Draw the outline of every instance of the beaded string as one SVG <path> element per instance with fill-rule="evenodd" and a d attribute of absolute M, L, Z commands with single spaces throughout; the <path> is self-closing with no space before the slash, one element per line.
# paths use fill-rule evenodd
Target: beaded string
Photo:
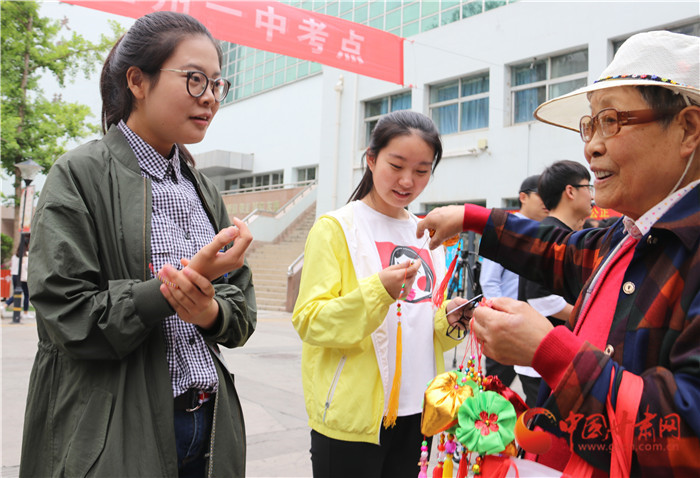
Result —
<path fill-rule="evenodd" d="M 400 292 L 396 302 L 397 311 L 396 313 L 398 322 L 397 324 L 396 347 L 396 356 L 395 371 L 386 415 L 383 422 L 386 428 L 394 426 L 398 415 L 398 406 L 402 368 L 401 370 L 402 352 L 401 303 L 405 291 L 408 268 L 406 266 Z M 411 259 L 409 267 L 415 262 Z"/>
<path fill-rule="evenodd" d="M 397 325 L 396 342 L 395 370 L 391 389 L 387 409 L 387 413 L 383 421 L 384 428 L 394 427 L 398 414 L 398 407 L 402 370 L 402 325 L 401 318 L 402 314 L 401 305 L 402 300 L 412 300 L 412 291 L 407 294 L 405 299 L 403 298 L 406 293 L 406 284 L 408 269 L 415 263 L 411 260 L 408 267 L 405 268 L 403 280 L 396 304 Z M 434 230 L 429 230 L 429 233 L 419 251 L 423 249 L 434 234 Z"/>
<path fill-rule="evenodd" d="M 677 82 L 673 80 L 655 75 L 647 74 L 622 74 L 618 75 L 610 76 L 598 79 L 593 83 L 604 82 L 602 81 L 621 79 L 632 79 L 637 80 L 637 79 L 654 81 L 666 83 L 679 86 L 689 86 L 682 83 Z"/>
<path fill-rule="evenodd" d="M 469 361 L 472 379 L 477 382 L 478 390 L 483 393 L 484 389 L 483 387 L 482 358 L 482 344 L 476 337 L 473 330 L 473 320 L 470 324 L 470 345 L 475 352 L 476 358 L 476 363 L 474 363 L 475 356 L 472 354 L 472 360 Z M 482 470 L 484 455 L 481 454 L 476 457 L 472 466 L 471 467 L 474 477 L 480 477 L 482 474 Z M 482 299 L 480 305 L 490 306 L 490 301 L 484 300 Z M 476 367 L 476 372 L 474 371 L 474 367 Z"/>

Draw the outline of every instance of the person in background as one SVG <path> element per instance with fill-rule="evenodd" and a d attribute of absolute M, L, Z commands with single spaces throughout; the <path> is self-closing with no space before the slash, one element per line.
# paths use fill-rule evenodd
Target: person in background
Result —
<path fill-rule="evenodd" d="M 536 460 L 573 476 L 696 476 L 700 475 L 700 285 L 700 47 L 699 37 L 663 31 L 639 33 L 626 40 L 595 83 L 540 105 L 534 114 L 538 120 L 579 132 L 584 143 L 584 155 L 595 177 L 596 203 L 625 215 L 608 228 L 572 232 L 468 204 L 434 209 L 418 224 L 417 235 L 435 228 L 430 248 L 464 229 L 483 233 L 479 252 L 562 296 L 581 290 L 567 325 L 555 327 L 528 304 L 507 298 L 496 299 L 474 311 L 471 326 L 485 353 L 505 363 L 533 366 L 552 391 L 543 405 L 554 417 L 537 422 L 551 434 L 551 448 Z"/>
<path fill-rule="evenodd" d="M 455 346 L 463 336 L 462 314 L 466 307 L 449 314 L 451 310 L 467 300 L 457 297 L 436 311 L 431 299 L 446 272 L 443 247 L 431 253 L 425 248 L 427 236 L 416 239 L 415 232 L 418 219 L 405 208 L 424 190 L 441 158 L 442 146 L 438 131 L 430 118 L 414 111 L 397 111 L 382 117 L 373 130 L 365 156 L 367 165 L 363 178 L 345 206 L 320 217 L 308 235 L 298 297 L 291 320 L 303 342 L 302 365 L 303 388 L 311 433 L 311 458 L 314 477 L 397 477 L 418 476 L 422 441 L 421 426 L 422 400 L 427 383 L 444 370 L 444 351 Z"/>
<path fill-rule="evenodd" d="M 22 263 L 21 275 L 19 270 L 20 260 L 20 256 L 21 246 L 17 249 L 16 253 L 12 255 L 10 269 L 10 273 L 12 277 L 12 288 L 9 298 L 0 303 L 3 313 L 9 307 L 13 306 L 14 302 L 14 292 L 19 284 L 22 292 L 22 304 L 23 318 L 29 318 L 29 295 L 27 283 L 28 251 L 28 239 L 23 236 L 21 240 L 27 241 L 25 244 L 24 254 L 21 261 Z"/>
<path fill-rule="evenodd" d="M 593 192 L 590 173 L 581 163 L 563 159 L 550 165 L 540 175 L 538 186 L 539 195 L 550 214 L 540 222 L 544 225 L 551 225 L 571 231 L 581 229 L 579 225 L 589 216 L 592 208 Z M 568 319 L 578 294 L 566 298 L 552 293 L 538 283 L 520 277 L 517 299 L 528 303 L 541 314 L 547 316 L 553 325 L 563 325 Z M 540 375 L 531 367 L 516 365 L 514 367 L 523 386 L 528 407 L 536 406 L 541 379 Z"/>
<path fill-rule="evenodd" d="M 22 258 L 22 264 L 20 276 L 20 283 L 23 295 L 22 306 L 22 318 L 29 318 L 29 305 L 30 299 L 28 287 L 28 256 L 29 252 L 28 247 L 24 249 L 24 254 Z"/>
<path fill-rule="evenodd" d="M 184 145 L 201 141 L 228 91 L 229 83 L 221 77 L 222 52 L 216 40 L 200 22 L 188 15 L 162 11 L 140 17 L 112 48 L 104 64 L 101 79 L 103 137 L 75 149 L 58 159 L 47 176 L 32 223 L 32 260 L 29 264 L 29 288 L 36 311 L 39 345 L 29 383 L 20 468 L 21 477 L 82 476 L 244 477 L 245 473 L 245 436 L 242 412 L 232 376 L 222 358 L 219 347 L 241 347 L 255 330 L 256 313 L 252 274 L 243 257 L 253 238 L 244 223 L 234 217 L 232 226 L 217 188 L 194 168 L 194 160 Z"/>
<path fill-rule="evenodd" d="M 495 262 L 483 257 L 479 279 L 484 298 L 501 297 L 509 297 L 517 299 L 519 276 Z M 519 211 L 515 215 L 539 221 L 547 217 L 548 211 L 538 193 L 538 182 L 541 175 L 532 175 L 523 180 L 520 186 L 518 199 L 520 206 Z M 504 385 L 510 387 L 516 376 L 516 371 L 512 365 L 504 365 L 489 357 L 485 357 L 485 375 L 497 375 Z"/>
<path fill-rule="evenodd" d="M 589 218 L 585 219 L 581 228 L 579 229 L 585 229 L 590 228 L 601 227 L 600 224 L 600 220 L 596 219 Z"/>
<path fill-rule="evenodd" d="M 10 265 L 10 272 L 12 279 L 12 287 L 9 298 L 3 301 L 0 305 L 3 311 L 8 307 L 12 306 L 14 302 L 14 291 L 20 283 L 19 271 L 20 255 L 20 249 L 18 248 L 16 252 L 12 255 Z"/>

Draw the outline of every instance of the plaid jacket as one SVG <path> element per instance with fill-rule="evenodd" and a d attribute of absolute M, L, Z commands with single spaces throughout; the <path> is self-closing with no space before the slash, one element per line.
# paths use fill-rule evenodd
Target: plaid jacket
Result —
<path fill-rule="evenodd" d="M 700 271 L 700 187 L 696 187 L 670 209 L 636 245 L 619 294 L 607 341 L 615 350 L 610 356 L 587 342 L 581 344 L 558 385 L 543 405 L 555 414 L 556 426 L 549 420 L 540 420 L 539 424 L 568 441 L 570 449 L 600 470 L 609 470 L 611 438 L 607 428 L 606 400 L 616 403 L 620 378 L 623 370 L 643 378 L 643 390 L 634 428 L 635 437 L 631 476 L 700 476 Z M 625 234 L 621 220 L 608 229 L 590 229 L 572 233 L 511 215 L 501 210 L 493 210 L 483 232 L 480 254 L 531 280 L 540 282 L 575 306 L 567 327 L 572 331 L 578 319 L 582 303 L 579 293 L 586 290 L 594 272 Z M 610 382 L 614 369 L 616 379 L 612 387 Z"/>

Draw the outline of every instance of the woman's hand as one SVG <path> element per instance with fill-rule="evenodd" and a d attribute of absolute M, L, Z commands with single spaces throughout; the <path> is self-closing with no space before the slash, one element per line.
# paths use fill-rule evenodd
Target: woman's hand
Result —
<path fill-rule="evenodd" d="M 210 243 L 200 249 L 190 260 L 182 259 L 181 263 L 188 268 L 193 269 L 206 278 L 212 280 L 241 267 L 244 262 L 245 252 L 254 238 L 245 224 L 237 218 L 233 218 L 234 225 L 222 230 L 214 237 Z M 220 251 L 229 243 L 235 240 L 233 246 L 225 252 Z"/>
<path fill-rule="evenodd" d="M 469 322 L 473 315 L 476 302 L 474 302 L 470 305 L 461 306 L 471 301 L 460 297 L 455 297 L 446 305 L 446 314 L 447 320 L 450 326 L 454 326 L 464 331 L 468 330 Z"/>
<path fill-rule="evenodd" d="M 386 290 L 394 299 L 398 299 L 403 290 L 401 298 L 405 298 L 411 289 L 414 280 L 421 265 L 419 260 L 405 262 L 400 264 L 395 264 L 386 268 L 379 272 L 379 278 Z M 402 284 L 406 285 L 402 289 Z"/>
<path fill-rule="evenodd" d="M 189 267 L 179 271 L 167 263 L 161 270 L 158 275 L 164 283 L 160 287 L 160 291 L 182 320 L 207 329 L 213 326 L 218 316 L 219 310 L 219 304 L 214 299 L 215 291 L 213 286 L 208 279 Z"/>
<path fill-rule="evenodd" d="M 452 205 L 454 206 L 447 206 L 434 209 L 427 214 L 422 220 L 418 222 L 416 234 L 418 238 L 422 238 L 426 229 L 430 231 L 431 238 L 429 244 L 430 250 L 434 249 L 450 238 L 462 232 L 464 213 L 464 206 Z"/>
<path fill-rule="evenodd" d="M 482 345 L 482 350 L 485 355 L 505 365 L 531 365 L 534 354 L 541 341 L 553 327 L 547 318 L 540 314 L 528 304 L 524 302 L 505 297 L 490 299 L 488 306 L 481 306 L 475 309 L 471 327 L 476 337 Z"/>

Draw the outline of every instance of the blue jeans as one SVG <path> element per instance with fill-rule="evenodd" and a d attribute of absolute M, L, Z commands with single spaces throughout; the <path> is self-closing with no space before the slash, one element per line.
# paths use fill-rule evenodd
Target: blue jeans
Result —
<path fill-rule="evenodd" d="M 214 406 L 214 398 L 203 404 L 201 408 L 192 412 L 181 410 L 174 410 L 174 419 L 179 477 L 184 478 L 206 477 L 206 468 L 208 456 Z"/>
<path fill-rule="evenodd" d="M 26 281 L 20 283 L 23 294 L 23 312 L 28 312 L 29 302 L 28 284 Z M 17 286 L 19 282 L 19 276 L 13 274 L 12 278 L 13 282 L 13 287 L 10 296 L 5 302 L 8 307 L 14 305 L 14 291 Z"/>

